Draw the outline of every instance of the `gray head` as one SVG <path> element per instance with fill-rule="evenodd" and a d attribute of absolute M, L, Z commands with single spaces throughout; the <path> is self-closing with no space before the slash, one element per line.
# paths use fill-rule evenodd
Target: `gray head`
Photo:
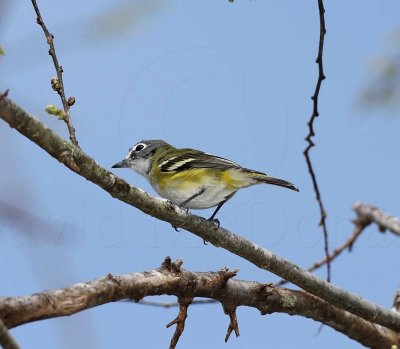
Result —
<path fill-rule="evenodd" d="M 151 168 L 152 159 L 157 149 L 163 146 L 169 146 L 167 143 L 161 140 L 142 140 L 130 148 L 124 160 L 112 166 L 112 168 L 130 168 L 134 170 L 140 174 L 146 177 Z"/>

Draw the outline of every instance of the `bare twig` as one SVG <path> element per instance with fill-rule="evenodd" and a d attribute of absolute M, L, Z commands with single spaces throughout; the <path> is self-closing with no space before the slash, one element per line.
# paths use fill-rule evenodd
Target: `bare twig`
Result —
<path fill-rule="evenodd" d="M 331 278 L 331 267 L 329 259 L 329 250 L 328 231 L 326 221 L 327 215 L 323 203 L 316 176 L 309 153 L 310 149 L 316 145 L 311 138 L 315 136 L 314 123 L 315 118 L 319 116 L 318 107 L 318 102 L 319 94 L 322 82 L 325 78 L 323 66 L 323 56 L 324 40 L 326 32 L 325 19 L 325 11 L 323 3 L 323 0 L 318 0 L 319 15 L 320 23 L 320 30 L 318 54 L 316 61 L 318 65 L 318 78 L 315 89 L 314 94 L 311 98 L 313 101 L 313 111 L 308 124 L 309 132 L 305 140 L 309 143 L 303 153 L 304 154 L 313 185 L 320 211 L 320 220 L 319 225 L 322 226 L 324 237 L 324 249 L 327 262 L 327 281 L 330 282 Z"/>
<path fill-rule="evenodd" d="M 20 347 L 12 336 L 3 322 L 1 318 L 0 319 L 0 346 L 4 349 L 19 349 Z"/>
<path fill-rule="evenodd" d="M 397 217 L 388 214 L 382 210 L 377 207 L 359 202 L 356 202 L 353 207 L 353 208 L 359 216 L 371 221 L 377 224 L 382 232 L 388 230 L 394 234 L 400 237 L 400 219 Z"/>
<path fill-rule="evenodd" d="M 328 283 L 291 262 L 286 260 L 234 233 L 222 227 L 217 227 L 212 222 L 183 210 L 164 199 L 154 198 L 142 190 L 131 185 L 99 165 L 96 161 L 72 144 L 67 142 L 7 98 L 3 98 L 0 102 L 0 117 L 10 125 L 46 151 L 52 156 L 76 173 L 99 186 L 116 198 L 140 210 L 145 213 L 189 231 L 216 246 L 221 247 L 247 260 L 260 268 L 267 270 L 285 279 L 312 294 L 332 304 L 353 314 L 396 331 L 400 331 L 400 315 L 363 299 L 362 298 Z"/>
<path fill-rule="evenodd" d="M 328 257 L 321 260 L 313 264 L 311 267 L 306 269 L 310 272 L 314 271 L 329 262 L 331 262 L 341 254 L 344 250 L 349 249 L 349 252 L 352 248 L 352 247 L 357 239 L 361 234 L 366 227 L 370 224 L 370 221 L 359 219 L 354 220 L 355 228 L 351 236 L 341 245 L 334 250 Z M 288 282 L 285 280 L 281 280 L 273 285 L 277 287 L 282 286 Z"/>
<path fill-rule="evenodd" d="M 185 320 L 186 322 L 188 308 L 194 298 L 191 296 L 185 296 L 187 297 L 178 298 L 179 308 L 179 312 L 177 317 L 165 326 L 168 328 L 175 324 L 176 324 L 176 328 L 170 343 L 170 349 L 174 349 L 176 346 L 182 333 L 183 333 L 185 326 Z"/>
<path fill-rule="evenodd" d="M 37 5 L 36 0 L 31 0 L 35 11 L 37 16 L 37 22 L 41 27 L 43 31 L 50 49 L 48 50 L 49 54 L 52 58 L 56 71 L 57 75 L 57 79 L 52 79 L 52 86 L 54 90 L 58 93 L 61 99 L 63 106 L 64 110 L 64 114 L 62 118 L 65 122 L 68 128 L 69 133 L 71 142 L 76 146 L 79 147 L 72 121 L 70 113 L 70 106 L 75 103 L 75 97 L 70 97 L 66 100 L 64 87 L 62 73 L 63 75 L 63 68 L 59 64 L 55 49 L 54 42 L 54 36 L 50 33 L 45 24 L 42 17 L 39 9 Z"/>
<path fill-rule="evenodd" d="M 240 335 L 237 318 L 236 311 L 236 306 L 234 307 L 225 307 L 224 305 L 224 312 L 229 316 L 230 320 L 230 321 L 225 338 L 225 342 L 227 342 L 233 330 L 235 333 L 236 337 L 239 337 Z"/>
<path fill-rule="evenodd" d="M 192 272 L 181 268 L 175 261 L 170 268 L 161 267 L 150 271 L 117 275 L 110 274 L 102 278 L 87 282 L 81 282 L 66 288 L 24 296 L 0 298 L 0 319 L 10 328 L 29 322 L 62 316 L 67 316 L 100 305 L 128 298 L 138 300 L 144 297 L 166 294 L 175 295 L 181 299 L 188 297 L 185 301 L 178 317 L 173 323 L 183 322 L 186 312 L 185 306 L 192 297 L 203 297 L 213 299 L 228 307 L 232 310 L 238 306 L 245 306 L 258 309 L 262 315 L 278 312 L 310 318 L 325 324 L 341 332 L 364 345 L 371 348 L 389 348 L 393 344 L 400 346 L 400 336 L 397 332 L 364 320 L 303 291 L 297 291 L 282 288 L 278 289 L 270 285 L 228 278 L 235 273 L 230 273 L 225 269 L 215 272 Z M 238 329 L 234 316 L 231 311 L 231 323 L 229 328 Z"/>

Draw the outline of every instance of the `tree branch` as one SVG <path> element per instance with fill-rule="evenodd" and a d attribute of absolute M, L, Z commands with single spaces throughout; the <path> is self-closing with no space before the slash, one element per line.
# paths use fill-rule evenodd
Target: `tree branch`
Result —
<path fill-rule="evenodd" d="M 216 300 L 222 303 L 225 310 L 231 318 L 229 332 L 231 327 L 235 330 L 237 323 L 233 311 L 238 306 L 246 306 L 258 309 L 262 315 L 271 314 L 276 312 L 303 316 L 324 323 L 340 332 L 370 348 L 388 348 L 392 345 L 400 345 L 400 337 L 396 332 L 364 320 L 305 292 L 286 289 L 279 289 L 269 285 L 246 281 L 231 279 L 237 272 L 224 269 L 217 272 L 193 272 L 182 269 L 180 261 L 173 263 L 168 256 L 160 268 L 141 273 L 133 273 L 121 275 L 109 275 L 92 281 L 76 284 L 66 288 L 34 294 L 29 296 L 0 298 L 0 317 L 9 328 L 37 320 L 70 315 L 96 306 L 129 298 L 138 301 L 143 297 L 166 294 L 176 296 L 182 300 L 187 292 L 188 299 L 195 297 L 204 297 Z M 187 314 L 182 310 L 182 319 Z"/>
<path fill-rule="evenodd" d="M 63 116 L 61 118 L 67 125 L 70 136 L 70 140 L 75 146 L 79 147 L 72 121 L 70 113 L 70 106 L 75 103 L 75 97 L 70 97 L 66 100 L 64 87 L 62 73 L 63 75 L 63 68 L 59 64 L 55 49 L 54 40 L 54 36 L 50 33 L 45 24 L 42 17 L 39 9 L 37 5 L 36 0 L 31 0 L 33 6 L 37 16 L 37 22 L 41 27 L 43 31 L 46 38 L 48 44 L 50 48 L 48 52 L 52 58 L 54 66 L 56 70 L 57 75 L 57 79 L 53 78 L 52 81 L 52 87 L 59 95 L 63 104 L 64 112 Z"/>
<path fill-rule="evenodd" d="M 363 219 L 369 220 L 377 224 L 382 232 L 388 230 L 394 234 L 400 237 L 400 220 L 398 217 L 392 216 L 383 211 L 377 207 L 359 202 L 354 204 L 353 208 L 359 216 L 365 218 Z"/>
<path fill-rule="evenodd" d="M 20 347 L 12 336 L 3 322 L 0 317 L 0 346 L 4 349 L 19 349 Z"/>
<path fill-rule="evenodd" d="M 242 237 L 212 223 L 201 217 L 188 213 L 166 200 L 152 197 L 144 191 L 131 185 L 99 165 L 92 158 L 75 146 L 60 137 L 35 118 L 30 115 L 6 97 L 0 99 L 0 117 L 10 125 L 39 146 L 60 162 L 81 176 L 101 187 L 112 196 L 152 216 L 187 230 L 218 247 L 221 247 L 249 261 L 259 267 L 275 274 L 287 280 L 314 295 L 353 314 L 400 332 L 400 315 L 378 306 L 333 285 L 302 269 L 298 266 L 247 240 Z"/>
<path fill-rule="evenodd" d="M 320 25 L 320 31 L 318 53 L 316 60 L 318 67 L 318 77 L 313 96 L 311 98 L 313 102 L 313 111 L 308 123 L 309 132 L 305 139 L 308 144 L 303 153 L 305 157 L 309 173 L 311 177 L 316 198 L 320 211 L 320 220 L 319 225 L 323 228 L 324 243 L 324 247 L 327 269 L 327 281 L 330 282 L 331 278 L 331 268 L 329 258 L 329 250 L 328 231 L 326 221 L 327 215 L 323 203 L 316 176 L 309 153 L 310 149 L 315 146 L 315 144 L 312 139 L 315 135 L 314 126 L 314 119 L 319 116 L 318 107 L 318 102 L 319 94 L 322 82 L 326 77 L 324 73 L 323 64 L 323 55 L 324 41 L 326 32 L 325 19 L 325 12 L 323 0 L 318 0 L 318 4 Z"/>

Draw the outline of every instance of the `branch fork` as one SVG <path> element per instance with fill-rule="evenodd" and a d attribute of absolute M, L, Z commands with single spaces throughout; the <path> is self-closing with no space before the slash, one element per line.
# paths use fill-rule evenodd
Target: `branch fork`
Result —
<path fill-rule="evenodd" d="M 229 306 L 223 305 L 223 309 L 225 314 L 229 316 L 230 320 L 230 321 L 225 338 L 225 342 L 227 342 L 233 330 L 235 333 L 236 337 L 239 337 L 240 335 L 237 318 L 236 310 L 236 306 L 232 306 L 232 305 Z"/>

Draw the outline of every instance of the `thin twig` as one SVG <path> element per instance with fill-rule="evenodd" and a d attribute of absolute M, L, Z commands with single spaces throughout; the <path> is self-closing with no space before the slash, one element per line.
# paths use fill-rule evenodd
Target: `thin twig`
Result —
<path fill-rule="evenodd" d="M 43 31 L 46 38 L 48 44 L 50 48 L 48 52 L 52 59 L 56 70 L 57 76 L 57 81 L 52 81 L 52 86 L 54 90 L 58 93 L 61 99 L 63 105 L 65 116 L 64 114 L 62 118 L 65 122 L 68 128 L 71 142 L 75 145 L 79 147 L 72 121 L 70 113 L 70 106 L 75 103 L 75 97 L 70 97 L 66 100 L 62 74 L 64 69 L 59 64 L 55 49 L 54 42 L 54 36 L 50 33 L 45 24 L 42 17 L 39 9 L 37 5 L 36 0 L 31 0 L 35 11 L 37 16 L 37 22 L 41 27 Z"/>
<path fill-rule="evenodd" d="M 315 89 L 314 94 L 311 98 L 313 102 L 313 111 L 309 121 L 308 122 L 309 133 L 305 139 L 308 143 L 307 147 L 303 153 L 306 159 L 308 170 L 310 174 L 320 211 L 321 218 L 319 225 L 322 226 L 324 238 L 324 249 L 327 262 L 327 281 L 330 282 L 331 278 L 331 266 L 329 260 L 329 250 L 328 231 L 326 223 L 326 219 L 327 215 L 324 207 L 316 177 L 310 157 L 309 152 L 311 148 L 315 146 L 315 144 L 311 138 L 315 136 L 314 127 L 314 119 L 319 116 L 318 107 L 318 102 L 319 94 L 322 82 L 325 78 L 323 67 L 323 56 L 324 40 L 326 32 L 325 19 L 325 12 L 323 0 L 318 0 L 319 15 L 320 23 L 320 32 L 318 53 L 316 61 L 318 65 L 318 78 Z"/>
<path fill-rule="evenodd" d="M 17 349 L 21 348 L 19 346 L 3 322 L 0 317 L 0 346 L 4 349 Z"/>
<path fill-rule="evenodd" d="M 224 312 L 229 316 L 230 320 L 230 321 L 225 338 L 225 342 L 227 342 L 233 330 L 235 333 L 236 337 L 240 337 L 240 333 L 238 325 L 236 310 L 236 306 L 234 307 L 224 307 Z"/>
<path fill-rule="evenodd" d="M 191 303 L 194 297 L 190 296 L 184 296 L 186 297 L 178 298 L 179 308 L 179 312 L 177 317 L 165 326 L 168 328 L 175 324 L 176 324 L 176 328 L 170 343 L 170 349 L 175 349 L 180 337 L 184 330 L 185 326 L 185 320 L 186 322 L 188 308 Z"/>

